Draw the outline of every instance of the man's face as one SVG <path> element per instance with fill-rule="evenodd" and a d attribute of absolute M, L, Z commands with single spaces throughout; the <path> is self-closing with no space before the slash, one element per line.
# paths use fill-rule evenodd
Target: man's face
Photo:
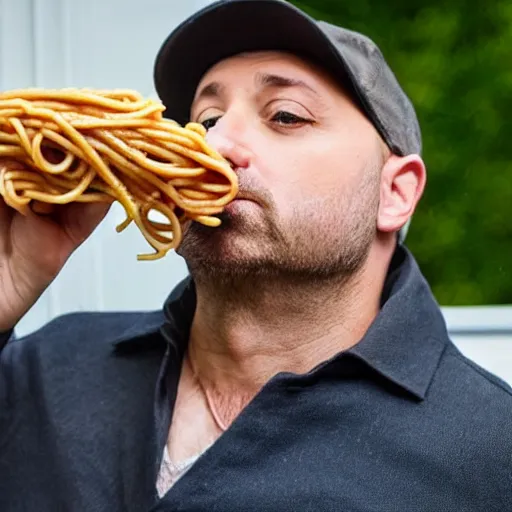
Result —
<path fill-rule="evenodd" d="M 231 162 L 239 178 L 240 198 L 227 207 L 220 227 L 208 228 L 193 222 L 186 230 L 179 252 L 185 259 L 192 274 L 297 276 L 306 278 L 313 277 L 349 276 L 362 267 L 376 233 L 381 168 L 383 163 L 383 145 L 375 129 L 339 87 L 322 72 L 297 57 L 277 52 L 261 52 L 232 57 L 217 64 L 206 73 L 198 87 L 191 112 L 191 120 L 205 124 L 208 129 L 207 141 Z"/>

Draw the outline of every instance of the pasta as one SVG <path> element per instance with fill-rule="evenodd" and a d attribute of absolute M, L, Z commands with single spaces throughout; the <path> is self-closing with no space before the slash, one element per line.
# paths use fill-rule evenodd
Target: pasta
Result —
<path fill-rule="evenodd" d="M 155 252 L 137 255 L 139 260 L 161 259 L 169 250 L 177 248 L 181 241 L 183 225 L 188 219 L 211 227 L 220 225 L 219 214 L 238 192 L 237 176 L 227 161 L 205 142 L 206 129 L 199 123 L 191 123 L 184 126 L 162 117 L 164 106 L 131 90 L 61 89 L 55 90 L 34 88 L 0 92 L 0 192 L 6 204 L 25 215 L 28 208 L 38 213 L 50 213 L 55 205 L 76 202 L 120 202 L 126 213 L 126 220 L 115 229 L 120 233 L 133 221 Z M 150 218 L 157 211 L 166 221 Z"/>

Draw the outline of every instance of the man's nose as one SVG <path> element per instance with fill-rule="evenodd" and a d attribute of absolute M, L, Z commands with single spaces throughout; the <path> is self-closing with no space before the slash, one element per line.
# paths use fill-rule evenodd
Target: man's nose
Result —
<path fill-rule="evenodd" d="M 235 120 L 233 116 L 229 116 L 229 114 L 224 114 L 217 122 L 214 127 L 210 128 L 206 136 L 207 142 L 226 159 L 231 162 L 235 170 L 249 167 L 251 159 L 251 152 L 247 144 L 247 128 L 244 124 L 243 120 Z"/>

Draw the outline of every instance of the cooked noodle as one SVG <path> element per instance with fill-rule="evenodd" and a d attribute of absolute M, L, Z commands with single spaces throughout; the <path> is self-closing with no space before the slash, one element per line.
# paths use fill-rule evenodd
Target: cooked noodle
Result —
<path fill-rule="evenodd" d="M 38 213 L 49 213 L 55 205 L 73 202 L 110 202 L 117 199 L 127 214 L 126 220 L 117 227 L 118 232 L 123 231 L 133 220 L 155 252 L 138 255 L 139 260 L 159 259 L 181 243 L 183 222 L 190 220 L 210 226 L 218 226 L 221 222 L 217 216 L 238 192 L 237 177 L 227 161 L 205 142 L 205 127 L 197 123 L 190 123 L 183 127 L 161 116 L 165 106 L 130 90 L 48 89 L 22 89 L 0 93 L 0 192 L 6 204 L 23 214 L 30 208 Z M 152 211 L 159 212 L 167 221 L 161 222 L 149 217 Z"/>

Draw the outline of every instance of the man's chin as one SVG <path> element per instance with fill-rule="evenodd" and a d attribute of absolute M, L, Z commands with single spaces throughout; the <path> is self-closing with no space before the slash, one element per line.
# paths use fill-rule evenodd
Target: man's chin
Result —
<path fill-rule="evenodd" d="M 189 222 L 183 226 L 183 239 L 177 252 L 188 252 L 189 246 L 196 251 L 224 251 L 234 247 L 238 250 L 242 249 L 246 245 L 255 245 L 257 240 L 263 239 L 266 229 L 262 222 L 257 219 L 246 219 L 245 216 L 234 216 L 224 212 L 218 216 L 221 223 L 219 226 L 215 227 L 206 226 L 197 222 Z"/>
<path fill-rule="evenodd" d="M 184 239 L 181 245 L 176 252 L 185 259 L 187 263 L 193 264 L 193 262 L 203 262 L 208 265 L 221 266 L 243 265 L 247 262 L 257 259 L 261 259 L 264 255 L 263 246 L 255 241 L 238 234 L 225 234 L 216 232 L 212 233 L 210 237 L 188 237 Z"/>
<path fill-rule="evenodd" d="M 185 259 L 191 273 L 195 270 L 202 273 L 237 274 L 247 274 L 257 272 L 259 268 L 274 260 L 275 252 L 281 252 L 283 241 L 271 220 L 263 217 L 259 214 L 249 214 L 244 211 L 237 214 L 225 212 L 219 215 L 221 222 L 219 227 L 210 227 L 194 222 L 190 223 L 184 232 L 183 239 L 176 252 Z"/>

